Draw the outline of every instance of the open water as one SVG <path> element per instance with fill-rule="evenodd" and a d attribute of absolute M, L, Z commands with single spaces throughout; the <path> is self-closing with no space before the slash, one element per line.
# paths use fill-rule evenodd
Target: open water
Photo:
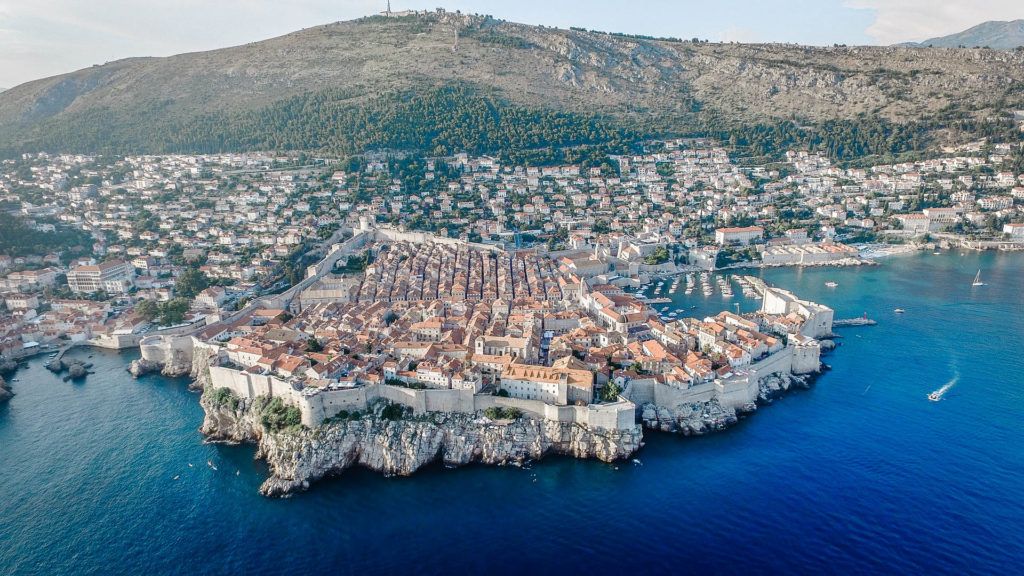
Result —
<path fill-rule="evenodd" d="M 1024 557 L 1024 254 L 924 254 L 889 258 L 879 268 L 780 270 L 763 271 L 765 280 L 837 309 L 837 318 L 869 314 L 879 326 L 842 329 L 841 345 L 824 360 L 833 367 L 810 390 L 792 393 L 725 432 L 697 439 L 650 433 L 636 463 L 607 464 L 552 457 L 525 469 L 474 466 L 456 470 L 430 469 L 408 478 L 387 478 L 359 469 L 317 484 L 309 492 L 287 499 L 265 499 L 256 492 L 267 472 L 250 447 L 205 444 L 197 430 L 203 414 L 186 381 L 153 376 L 133 380 L 123 369 L 133 355 L 82 349 L 99 372 L 82 383 L 63 383 L 36 360 L 16 374 L 15 398 L 0 408 L 0 574 L 559 573 L 840 573 L 965 574 L 1021 573 Z M 690 315 L 735 308 L 719 294 L 682 296 L 682 286 L 674 299 Z M 953 382 L 941 402 L 928 402 L 927 393 Z M 757 306 L 737 290 L 735 300 L 745 312 Z M 970 287 L 978 267 L 989 286 Z"/>

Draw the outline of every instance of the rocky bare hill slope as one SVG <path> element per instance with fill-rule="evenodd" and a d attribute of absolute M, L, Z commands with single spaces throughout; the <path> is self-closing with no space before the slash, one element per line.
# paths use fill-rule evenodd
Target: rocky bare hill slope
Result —
<path fill-rule="evenodd" d="M 1024 46 L 1024 19 L 1009 21 L 988 21 L 961 32 L 941 37 L 934 38 L 915 44 L 917 46 L 926 46 L 952 48 L 962 47 L 973 48 L 987 47 L 998 50 L 1009 50 Z"/>
<path fill-rule="evenodd" d="M 925 122 L 932 133 L 955 119 L 1000 119 L 1009 108 L 1024 107 L 1024 53 L 983 50 L 934 50 L 888 47 L 813 48 L 787 45 L 709 44 L 520 25 L 477 16 L 433 12 L 396 18 L 374 17 L 320 26 L 273 39 L 225 49 L 160 58 L 127 59 L 25 84 L 0 94 L 0 151 L 8 154 L 35 149 L 78 151 L 202 151 L 262 148 L 320 148 L 344 152 L 376 147 L 414 147 L 440 152 L 453 147 L 484 149 L 551 142 L 585 143 L 657 133 L 684 133 L 791 121 L 802 126 L 867 118 L 892 123 Z"/>

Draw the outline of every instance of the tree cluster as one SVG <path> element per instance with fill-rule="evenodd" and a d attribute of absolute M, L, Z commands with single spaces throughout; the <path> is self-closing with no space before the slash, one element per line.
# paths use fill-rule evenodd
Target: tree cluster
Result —
<path fill-rule="evenodd" d="M 185 298 L 175 298 L 164 302 L 158 302 L 151 300 L 142 300 L 135 307 L 135 312 L 141 319 L 152 322 L 162 326 L 169 326 L 179 324 L 183 322 L 190 307 L 190 301 Z"/>
<path fill-rule="evenodd" d="M 6 212 L 0 212 L 0 254 L 5 254 L 13 257 L 38 255 L 42 256 L 52 252 L 60 252 L 67 251 L 74 255 L 80 255 L 88 253 L 91 249 L 92 242 L 88 234 L 82 231 L 61 226 L 56 226 L 54 232 L 47 232 L 41 231 L 29 225 L 21 218 Z"/>

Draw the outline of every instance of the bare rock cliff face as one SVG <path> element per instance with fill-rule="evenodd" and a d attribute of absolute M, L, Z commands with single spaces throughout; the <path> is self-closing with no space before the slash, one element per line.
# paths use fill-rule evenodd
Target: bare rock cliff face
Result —
<path fill-rule="evenodd" d="M 0 403 L 6 402 L 11 399 L 15 394 L 11 391 L 3 377 L 0 377 Z"/>
<path fill-rule="evenodd" d="M 673 406 L 663 406 L 647 403 L 642 406 L 641 421 L 647 429 L 676 433 L 688 436 L 698 436 L 727 429 L 738 423 L 742 415 L 753 413 L 760 406 L 770 404 L 776 399 L 795 389 L 808 389 L 812 385 L 815 375 L 800 376 L 779 374 L 774 374 L 759 380 L 757 401 L 737 408 L 723 406 L 717 398 L 704 402 L 686 403 Z"/>
<path fill-rule="evenodd" d="M 127 369 L 136 378 L 146 374 L 158 372 L 165 376 L 172 377 L 180 377 L 192 374 L 194 370 L 194 360 L 191 345 L 185 346 L 177 345 L 171 340 L 164 340 L 157 348 L 163 352 L 155 357 L 147 358 L 147 349 L 143 347 L 142 357 L 131 362 Z"/>
<path fill-rule="evenodd" d="M 135 378 L 148 374 L 158 372 L 162 369 L 161 364 L 141 358 L 139 358 L 128 364 L 127 371 Z"/>
<path fill-rule="evenodd" d="M 193 358 L 190 350 L 172 349 L 168 358 L 163 367 L 161 373 L 166 376 L 176 377 L 185 376 L 190 374 L 193 366 Z"/>
<path fill-rule="evenodd" d="M 191 374 L 193 367 L 192 359 L 180 351 L 174 351 L 166 362 L 160 362 L 148 360 L 141 358 L 134 360 L 130 363 L 127 369 L 135 378 L 146 374 L 159 372 L 162 375 L 170 377 L 181 377 Z"/>
<path fill-rule="evenodd" d="M 262 425 L 250 402 L 239 401 L 236 406 L 214 406 L 205 394 L 202 401 L 206 416 L 200 432 L 215 440 L 257 443 L 257 457 L 266 459 L 272 473 L 260 489 L 265 496 L 281 496 L 308 488 L 312 481 L 338 473 L 357 464 L 387 475 L 409 475 L 426 465 L 439 460 L 448 465 L 458 466 L 476 462 L 494 465 L 517 463 L 551 454 L 558 454 L 581 458 L 594 458 L 608 462 L 627 458 L 639 449 L 642 443 L 642 429 L 638 426 L 625 431 L 591 429 L 573 424 L 523 418 L 509 422 L 492 422 L 474 415 L 456 414 L 434 414 L 426 418 L 390 420 L 371 414 L 357 419 L 326 424 L 314 429 L 268 431 Z"/>
<path fill-rule="evenodd" d="M 213 354 L 209 350 L 198 348 L 193 351 L 190 366 L 188 373 L 192 380 L 189 386 L 190 390 L 201 391 L 206 389 L 210 383 L 211 379 L 210 374 L 210 367 L 214 360 Z"/>
<path fill-rule="evenodd" d="M 642 421 L 644 426 L 649 429 L 677 433 L 687 436 L 697 436 L 726 429 L 738 422 L 737 411 L 731 408 L 723 407 L 716 398 L 707 402 L 689 403 L 672 406 L 661 406 L 649 403 L 642 406 Z"/>

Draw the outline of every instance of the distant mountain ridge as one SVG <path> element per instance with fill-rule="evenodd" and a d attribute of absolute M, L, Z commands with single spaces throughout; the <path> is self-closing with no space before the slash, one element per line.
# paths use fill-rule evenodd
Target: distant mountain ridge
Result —
<path fill-rule="evenodd" d="M 958 33 L 931 39 L 916 43 L 907 43 L 902 46 L 956 48 L 960 47 L 973 48 L 986 47 L 999 50 L 1010 50 L 1024 46 L 1024 19 L 1009 21 L 988 21 Z"/>
<path fill-rule="evenodd" d="M 658 134 L 734 134 L 738 143 L 759 142 L 760 149 L 812 140 L 818 127 L 850 135 L 850 142 L 823 144 L 846 156 L 918 149 L 931 139 L 957 139 L 990 132 L 989 119 L 1003 117 L 1007 109 L 1024 108 L 1024 53 L 914 50 L 894 47 L 810 47 L 793 45 L 712 43 L 516 24 L 487 17 L 437 11 L 399 17 L 376 16 L 313 27 L 273 39 L 227 48 L 160 58 L 129 58 L 15 86 L 0 94 L 0 156 L 29 151 L 138 153 L 239 151 L 257 149 L 311 149 L 345 155 L 368 149 L 413 149 L 439 155 L 460 149 L 474 152 L 615 143 Z"/>

